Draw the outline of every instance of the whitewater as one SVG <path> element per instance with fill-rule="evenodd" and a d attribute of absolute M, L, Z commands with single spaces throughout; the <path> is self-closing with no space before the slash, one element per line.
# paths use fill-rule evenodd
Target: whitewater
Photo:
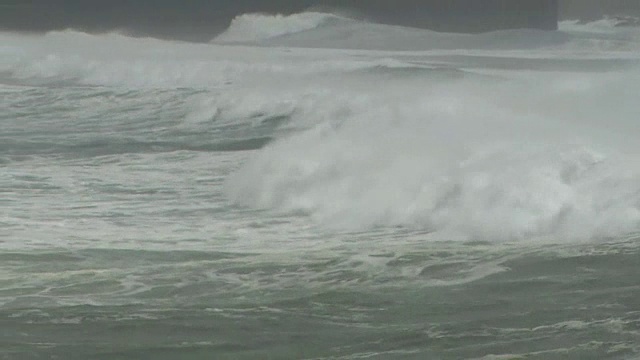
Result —
<path fill-rule="evenodd" d="M 90 34 L 69 30 L 42 34 L 0 33 L 0 358 L 5 359 L 594 359 L 637 359 L 640 355 L 640 146 L 640 28 L 618 27 L 610 18 L 586 24 L 575 21 L 561 22 L 559 31 L 511 30 L 472 35 L 443 33 L 366 22 L 337 15 L 310 12 L 286 16 L 248 14 L 237 17 L 226 32 L 203 44 L 130 37 L 122 33 Z"/>

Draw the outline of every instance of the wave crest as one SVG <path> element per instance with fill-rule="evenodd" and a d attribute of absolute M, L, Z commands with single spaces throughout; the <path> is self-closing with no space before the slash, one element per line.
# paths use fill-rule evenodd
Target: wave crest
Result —
<path fill-rule="evenodd" d="M 466 34 L 441 33 L 425 29 L 383 24 L 354 19 L 326 13 L 307 12 L 290 15 L 245 14 L 234 19 L 227 31 L 214 39 L 212 43 L 225 44 L 257 44 L 265 46 L 353 49 L 388 50 L 472 49 L 517 48 L 531 48 L 562 44 L 569 39 L 563 33 L 524 29 L 499 31 L 476 35 Z"/>
<path fill-rule="evenodd" d="M 306 12 L 292 15 L 245 14 L 236 17 L 226 31 L 214 39 L 215 42 L 225 43 L 248 42 L 252 42 L 269 39 L 285 35 L 293 34 L 317 28 L 331 20 L 336 20 L 340 19 L 338 16 L 325 13 Z"/>
<path fill-rule="evenodd" d="M 629 73 L 622 76 L 590 77 L 577 87 L 575 76 L 539 75 L 535 82 L 525 80 L 493 85 L 481 78 L 449 86 L 403 81 L 400 85 L 390 81 L 374 92 L 339 90 L 333 96 L 342 100 L 310 102 L 293 112 L 291 122 L 312 124 L 309 129 L 280 140 L 264 149 L 227 181 L 227 194 L 233 202 L 249 207 L 308 215 L 324 228 L 340 231 L 362 231 L 377 227 L 401 226 L 434 232 L 438 237 L 493 241 L 507 241 L 540 238 L 583 240 L 622 236 L 640 229 L 640 172 L 637 143 L 632 136 L 638 129 L 632 98 L 628 95 Z M 348 88 L 345 80 L 340 87 Z"/>

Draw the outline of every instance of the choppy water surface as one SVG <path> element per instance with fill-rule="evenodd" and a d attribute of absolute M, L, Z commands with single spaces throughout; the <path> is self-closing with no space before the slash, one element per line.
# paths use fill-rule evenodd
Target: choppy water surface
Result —
<path fill-rule="evenodd" d="M 640 354 L 640 147 L 639 143 L 640 30 L 616 28 L 605 21 L 584 25 L 563 22 L 560 32 L 508 31 L 477 35 L 453 35 L 357 22 L 333 16 L 309 13 L 287 17 L 243 16 L 211 44 L 191 44 L 66 31 L 42 36 L 0 33 L 0 359 L 561 359 L 634 359 Z"/>

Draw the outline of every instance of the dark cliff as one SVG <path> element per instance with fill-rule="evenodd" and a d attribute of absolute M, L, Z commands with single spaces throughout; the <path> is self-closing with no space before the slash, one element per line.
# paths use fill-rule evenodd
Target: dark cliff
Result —
<path fill-rule="evenodd" d="M 478 32 L 514 28 L 535 28 L 552 30 L 557 28 L 558 12 L 558 0 L 333 0 L 33 0 L 5 0 L 0 3 L 0 29 L 10 30 L 39 31 L 73 28 L 88 31 L 124 30 L 134 34 L 174 38 L 196 41 L 206 41 L 225 29 L 236 15 L 249 12 L 292 13 L 313 9 L 345 11 L 351 15 L 383 23 L 426 28 L 449 32 Z"/>

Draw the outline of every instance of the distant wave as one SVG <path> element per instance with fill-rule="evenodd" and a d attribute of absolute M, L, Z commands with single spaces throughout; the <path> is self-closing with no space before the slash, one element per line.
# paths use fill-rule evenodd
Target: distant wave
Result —
<path fill-rule="evenodd" d="M 401 51 L 458 50 L 466 49 L 483 50 L 519 50 L 547 48 L 556 50 L 585 51 L 640 51 L 640 29 L 636 27 L 619 27 L 620 19 L 608 18 L 588 23 L 582 23 L 578 21 L 561 21 L 559 31 L 544 31 L 528 29 L 503 30 L 479 34 L 465 34 L 443 33 L 422 29 L 380 24 L 329 14 L 309 12 L 285 16 L 280 15 L 248 14 L 237 17 L 226 31 L 211 42 L 215 44 L 237 44 L 282 47 L 347 49 Z"/>
<path fill-rule="evenodd" d="M 588 51 L 613 51 L 640 52 L 640 27 L 634 26 L 619 26 L 622 20 L 610 17 L 606 17 L 599 20 L 584 23 L 578 20 L 562 21 L 559 26 L 560 31 L 567 34 L 571 37 L 571 41 L 565 45 L 565 49 L 569 50 Z"/>
<path fill-rule="evenodd" d="M 316 28 L 332 20 L 341 20 L 346 21 L 346 19 L 331 14 L 310 12 L 290 15 L 247 14 L 241 15 L 232 20 L 230 27 L 223 33 L 215 38 L 215 42 L 225 43 L 254 42 L 297 33 Z"/>
<path fill-rule="evenodd" d="M 586 22 L 579 20 L 569 20 L 561 21 L 559 25 L 561 29 L 566 29 L 570 28 L 575 30 L 590 31 L 608 31 L 606 32 L 617 31 L 621 28 L 639 26 L 640 24 L 640 18 L 619 16 L 606 16 L 601 19 Z"/>
<path fill-rule="evenodd" d="M 148 87 L 180 87 L 199 88 L 223 87 L 239 79 L 247 79 L 246 74 L 272 76 L 277 74 L 298 76 L 332 72 L 346 72 L 380 66 L 380 61 L 361 61 L 332 56 L 307 56 L 309 61 L 300 61 L 284 65 L 278 59 L 284 55 L 276 52 L 268 52 L 252 56 L 257 51 L 249 48 L 236 48 L 222 47 L 209 44 L 196 44 L 145 38 L 133 38 L 115 33 L 96 35 L 69 30 L 52 32 L 42 35 L 27 35 L 0 32 L 0 82 L 5 84 L 48 85 L 58 86 L 67 84 Z"/>
<path fill-rule="evenodd" d="M 52 32 L 42 35 L 30 35 L 0 32 L 0 84 L 54 85 L 73 84 L 90 85 L 152 87 L 223 87 L 236 81 L 278 74 L 292 76 L 346 72 L 397 67 L 383 58 L 337 56 L 326 51 L 311 53 L 308 48 L 332 48 L 349 50 L 416 51 L 453 51 L 467 57 L 466 51 L 491 51 L 491 56 L 521 57 L 540 56 L 555 57 L 569 56 L 585 58 L 585 54 L 607 57 L 612 50 L 620 57 L 620 52 L 626 52 L 625 57 L 635 57 L 640 50 L 640 28 L 619 28 L 609 21 L 581 24 L 577 22 L 563 22 L 558 33 L 532 30 L 508 30 L 475 35 L 440 33 L 427 30 L 377 24 L 329 14 L 315 13 L 302 13 L 290 16 L 244 15 L 237 18 L 227 32 L 210 44 L 195 44 L 146 38 L 134 38 L 115 33 L 93 35 L 71 30 Z M 281 62 L 287 51 L 297 51 L 297 57 L 306 61 Z M 431 66 L 390 59 L 404 69 L 414 67 L 423 68 Z M 271 51 L 263 51 L 265 47 L 278 48 Z M 545 52 L 526 51 L 534 48 Z M 244 46 L 228 46 L 232 43 Z"/>
<path fill-rule="evenodd" d="M 214 39 L 212 43 L 224 43 L 247 44 L 269 46 L 323 48 L 392 50 L 471 49 L 505 49 L 532 48 L 564 44 L 570 39 L 564 33 L 525 29 L 521 30 L 507 30 L 481 34 L 463 34 L 443 33 L 422 29 L 374 23 L 329 14 L 308 12 L 286 16 L 279 15 L 247 14 L 237 17 L 226 31 Z"/>

